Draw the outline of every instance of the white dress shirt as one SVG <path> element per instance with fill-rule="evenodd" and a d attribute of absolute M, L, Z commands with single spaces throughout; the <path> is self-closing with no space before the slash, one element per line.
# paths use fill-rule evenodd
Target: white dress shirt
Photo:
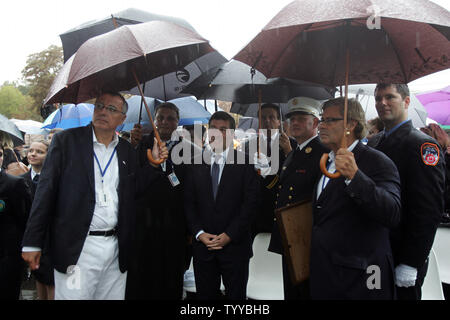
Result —
<path fill-rule="evenodd" d="M 324 175 L 323 174 L 321 178 L 319 181 L 317 188 L 317 195 L 316 199 L 318 199 L 322 191 L 324 190 L 328 183 L 330 179 Z M 335 155 L 333 150 L 329 154 L 329 160 L 330 164 L 328 168 L 328 172 L 333 173 L 336 171 L 335 162 Z M 355 147 L 359 141 L 360 140 L 355 140 L 347 149 L 348 151 L 352 151 Z M 346 179 L 345 182 L 348 185 L 351 181 L 351 180 Z"/>
<path fill-rule="evenodd" d="M 211 152 L 211 167 L 210 172 L 212 175 L 212 164 L 216 161 L 219 165 L 219 169 L 218 186 L 219 186 L 222 174 L 228 155 L 229 149 L 230 151 L 231 146 L 221 153 L 219 153 Z M 196 235 L 195 237 L 198 241 L 198 237 L 203 233 L 204 233 L 204 230 L 200 230 Z M 211 150 L 211 147 L 209 145 L 205 146 Z"/>
<path fill-rule="evenodd" d="M 297 147 L 300 151 L 311 141 L 318 136 L 317 135 L 317 134 L 313 136 L 307 140 L 302 143 L 297 145 Z"/>
<path fill-rule="evenodd" d="M 115 152 L 110 164 L 102 178 L 101 172 L 96 160 L 93 156 L 94 168 L 95 194 L 96 200 L 93 217 L 89 229 L 90 231 L 99 230 L 110 230 L 116 227 L 118 220 L 118 198 L 119 172 L 117 152 Z M 94 130 L 93 133 L 93 148 L 102 169 L 104 171 L 119 141 L 117 135 L 114 135 L 114 138 L 108 146 L 98 142 Z"/>
<path fill-rule="evenodd" d="M 89 231 L 100 230 L 110 230 L 117 226 L 118 218 L 118 197 L 119 173 L 117 151 L 113 157 L 109 166 L 103 178 L 103 184 L 101 173 L 94 156 L 92 160 L 94 163 L 94 170 L 95 192 L 96 202 L 93 215 L 90 226 Z M 93 148 L 103 170 L 104 170 L 113 152 L 119 141 L 116 134 L 107 148 L 104 144 L 99 143 L 93 129 Z M 41 248 L 35 247 L 23 247 L 22 252 L 41 251 Z M 106 196 L 106 202 L 104 201 Z"/>

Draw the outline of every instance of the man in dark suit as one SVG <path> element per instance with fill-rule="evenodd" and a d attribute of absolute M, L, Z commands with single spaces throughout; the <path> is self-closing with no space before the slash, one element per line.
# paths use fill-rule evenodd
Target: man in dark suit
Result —
<path fill-rule="evenodd" d="M 396 165 L 400 174 L 402 186 L 402 219 L 400 224 L 391 234 L 391 239 L 395 263 L 395 272 L 398 298 L 404 300 L 421 300 L 421 288 L 428 268 L 428 256 L 432 246 L 437 228 L 444 211 L 445 171 L 445 164 L 443 152 L 436 141 L 413 127 L 412 123 L 408 118 L 407 110 L 410 102 L 409 89 L 406 84 L 377 84 L 375 92 L 376 109 L 385 126 L 385 130 L 374 136 L 368 143 L 388 156 Z"/>
<path fill-rule="evenodd" d="M 288 101 L 289 111 L 287 115 L 290 125 L 290 130 L 296 142 L 295 146 L 289 142 L 287 135 L 283 133 L 280 138 L 281 144 L 286 149 L 287 157 L 280 169 L 280 178 L 276 188 L 276 192 L 274 202 L 276 208 L 282 208 L 303 200 L 312 200 L 313 188 L 320 175 L 319 163 L 321 155 L 328 150 L 321 144 L 317 135 L 317 130 L 319 118 L 319 110 L 321 105 L 319 101 L 310 98 L 302 97 L 297 97 Z M 284 296 L 285 300 L 301 299 L 306 300 L 310 298 L 309 289 L 309 281 L 307 280 L 298 285 L 293 285 L 290 276 L 282 242 L 277 221 L 273 218 L 272 229 L 272 235 L 268 250 L 283 255 L 282 263 L 284 288 Z"/>
<path fill-rule="evenodd" d="M 323 174 L 317 185 L 313 205 L 313 224 L 311 244 L 310 277 L 311 295 L 313 299 L 393 299 L 395 295 L 393 272 L 393 261 L 388 231 L 400 222 L 400 181 L 398 172 L 393 162 L 382 153 L 364 145 L 360 141 L 366 134 L 364 111 L 358 101 L 351 98 L 348 102 L 347 127 L 343 127 L 344 105 L 344 97 L 327 101 L 323 106 L 323 112 L 319 127 L 319 136 L 322 143 L 331 150 L 327 166 L 330 173 L 340 172 L 340 177 L 331 179 Z M 341 144 L 345 132 L 345 149 Z"/>
<path fill-rule="evenodd" d="M 290 150 L 296 145 L 295 139 L 291 139 L 292 146 L 282 149 L 279 141 L 280 137 L 281 118 L 280 107 L 275 104 L 269 103 L 261 105 L 261 123 L 260 148 L 259 159 L 257 151 L 258 138 L 254 138 L 245 143 L 242 149 L 255 164 L 255 168 L 259 172 L 258 179 L 260 183 L 260 189 L 257 214 L 252 229 L 252 236 L 254 237 L 261 232 L 272 232 L 274 217 L 274 204 L 276 200 L 277 186 L 281 170 L 281 166 Z"/>
<path fill-rule="evenodd" d="M 161 139 L 165 142 L 170 154 L 167 160 L 160 165 L 157 169 L 164 178 L 159 180 L 155 185 L 137 200 L 137 222 L 136 226 L 134 251 L 127 281 L 126 299 L 161 299 L 182 300 L 184 273 L 190 262 L 190 255 L 188 262 L 188 235 L 184 212 L 183 193 L 184 188 L 185 164 L 174 161 L 173 157 L 180 156 L 175 151 L 172 156 L 172 150 L 176 151 L 179 145 L 185 143 L 177 135 L 173 135 L 177 128 L 179 120 L 179 110 L 173 103 L 167 102 L 156 106 L 155 111 L 155 120 L 157 129 Z M 142 136 L 140 127 L 136 124 L 131 133 L 133 143 L 139 142 L 136 147 L 140 167 L 148 164 L 147 149 L 152 149 L 154 144 L 154 133 Z M 153 197 L 159 201 L 148 201 Z"/>
<path fill-rule="evenodd" d="M 127 105 L 125 99 L 118 93 L 103 93 L 96 100 L 92 123 L 88 126 L 66 130 L 54 136 L 41 173 L 23 242 L 22 256 L 33 271 L 39 267 L 40 253 L 48 226 L 50 225 L 51 242 L 50 247 L 51 257 L 55 267 L 55 299 L 124 299 L 126 273 L 128 266 L 131 234 L 134 230 L 135 212 L 135 196 L 150 186 L 159 176 L 150 166 L 140 169 L 136 168 L 136 159 L 135 152 L 130 144 L 115 134 L 116 127 L 122 123 L 126 117 Z M 168 156 L 167 148 L 153 149 L 153 156 L 157 159 Z"/>
<path fill-rule="evenodd" d="M 21 251 L 21 243 L 31 204 L 31 196 L 28 186 L 23 178 L 9 175 L 1 167 L 3 160 L 4 150 L 3 145 L 0 140 L 0 300 L 6 299 L 11 300 L 18 300 L 20 295 L 21 281 L 24 269 L 24 265 L 20 255 Z"/>
<path fill-rule="evenodd" d="M 254 218 L 257 204 L 257 194 L 259 187 L 254 167 L 245 163 L 245 155 L 233 149 L 233 140 L 235 125 L 234 119 L 227 112 L 220 111 L 212 115 L 209 122 L 209 144 L 205 149 L 202 155 L 202 159 L 194 159 L 194 164 L 187 169 L 185 189 L 185 208 L 188 225 L 193 236 L 193 261 L 196 289 L 200 299 L 215 299 L 220 289 L 221 277 L 224 283 L 227 299 L 246 300 L 246 290 L 249 268 L 249 260 L 252 255 L 252 243 L 250 228 Z"/>

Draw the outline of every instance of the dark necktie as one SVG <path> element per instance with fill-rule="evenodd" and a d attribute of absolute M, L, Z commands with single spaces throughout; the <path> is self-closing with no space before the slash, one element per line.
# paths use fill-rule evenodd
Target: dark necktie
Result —
<path fill-rule="evenodd" d="M 212 165 L 212 169 L 211 173 L 212 183 L 213 193 L 214 199 L 215 201 L 217 193 L 219 181 L 219 169 L 220 171 L 219 165 L 215 160 Z"/>
<path fill-rule="evenodd" d="M 37 184 L 39 180 L 39 176 L 41 175 L 37 174 L 36 174 L 34 178 L 32 180 L 34 184 Z"/>
<path fill-rule="evenodd" d="M 269 134 L 267 138 L 267 157 L 271 157 L 271 135 Z"/>

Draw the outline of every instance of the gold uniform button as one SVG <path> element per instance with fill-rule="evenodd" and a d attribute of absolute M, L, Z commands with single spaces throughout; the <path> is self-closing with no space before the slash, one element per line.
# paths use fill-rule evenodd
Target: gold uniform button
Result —
<path fill-rule="evenodd" d="M 290 187 L 289 190 L 292 191 L 293 191 L 293 187 Z"/>
<path fill-rule="evenodd" d="M 278 219 L 274 218 L 274 222 L 275 221 Z"/>
<path fill-rule="evenodd" d="M 286 170 L 287 167 L 285 165 L 282 169 L 283 171 Z"/>
<path fill-rule="evenodd" d="M 281 189 L 282 187 L 280 184 L 278 188 Z"/>
<path fill-rule="evenodd" d="M 289 196 L 288 199 L 291 200 L 292 198 L 292 196 Z"/>
<path fill-rule="evenodd" d="M 276 196 L 279 197 L 279 193 L 277 193 Z"/>

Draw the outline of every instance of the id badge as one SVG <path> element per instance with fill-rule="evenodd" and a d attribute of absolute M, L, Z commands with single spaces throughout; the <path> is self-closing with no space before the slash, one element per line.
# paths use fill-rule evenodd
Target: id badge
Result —
<path fill-rule="evenodd" d="M 97 203 L 99 206 L 100 207 L 106 207 L 108 206 L 107 201 L 107 197 L 106 193 L 102 192 L 98 192 L 97 195 Z"/>
<path fill-rule="evenodd" d="M 173 171 L 172 173 L 168 175 L 168 178 L 172 186 L 174 187 L 180 184 L 180 182 L 175 173 Z"/>

